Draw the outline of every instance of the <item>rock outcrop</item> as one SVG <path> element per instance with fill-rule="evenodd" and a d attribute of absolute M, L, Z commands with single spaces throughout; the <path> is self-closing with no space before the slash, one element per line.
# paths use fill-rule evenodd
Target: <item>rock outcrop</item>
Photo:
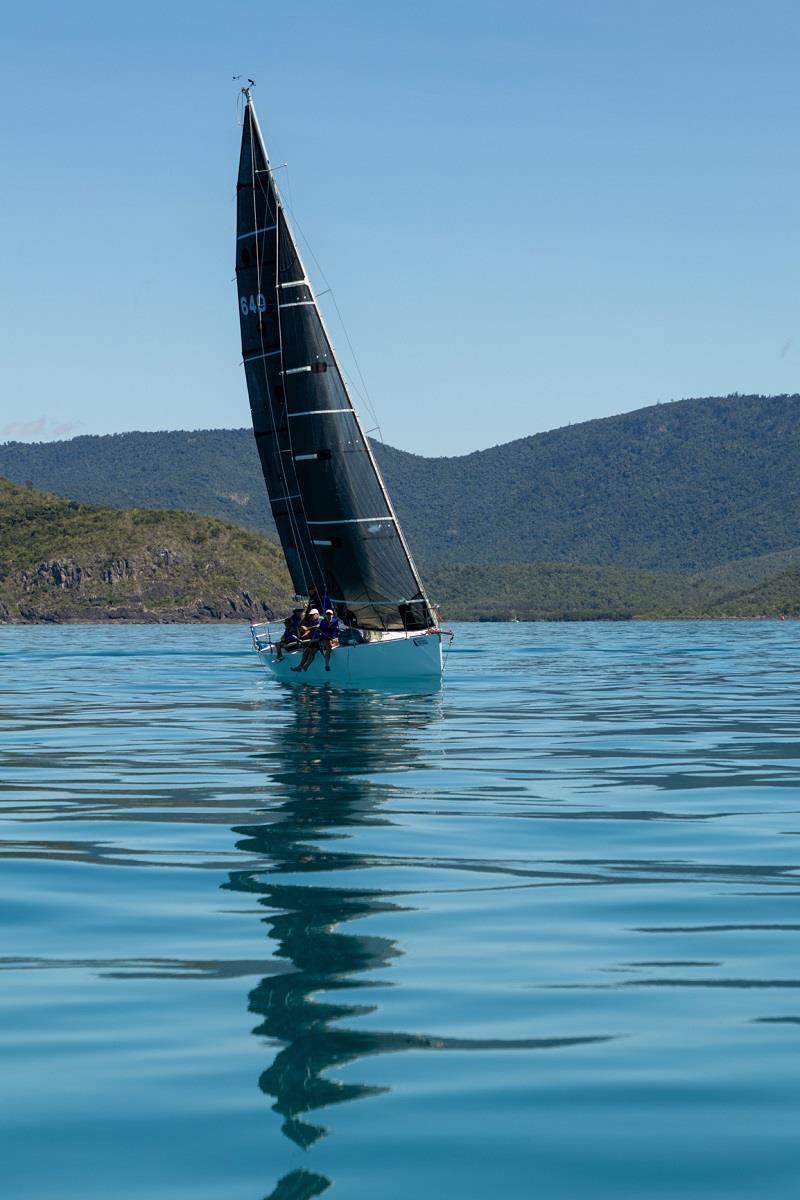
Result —
<path fill-rule="evenodd" d="M 291 587 L 280 550 L 270 540 L 221 521 L 191 514 L 165 511 L 96 509 L 0 481 L 0 623 L 117 622 L 237 622 L 270 620 L 291 603 Z"/>

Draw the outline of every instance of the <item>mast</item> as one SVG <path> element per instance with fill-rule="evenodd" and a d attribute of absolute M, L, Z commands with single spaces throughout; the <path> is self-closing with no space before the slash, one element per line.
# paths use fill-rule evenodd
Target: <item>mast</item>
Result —
<path fill-rule="evenodd" d="M 237 274 L 243 354 L 256 441 L 277 528 L 297 594 L 328 593 L 341 615 L 368 628 L 424 630 L 437 622 L 356 408 L 319 308 L 271 169 L 249 88 L 244 88 L 245 108 L 238 183 Z"/>

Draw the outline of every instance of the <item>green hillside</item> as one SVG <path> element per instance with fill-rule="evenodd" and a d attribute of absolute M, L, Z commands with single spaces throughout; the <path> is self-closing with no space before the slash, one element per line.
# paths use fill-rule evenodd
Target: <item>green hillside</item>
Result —
<path fill-rule="evenodd" d="M 800 546 L 800 396 L 732 398 L 687 400 L 555 430 L 460 458 L 443 460 L 416 460 L 414 473 L 390 451 L 388 475 L 414 534 L 425 528 L 420 544 L 426 562 L 559 561 L 695 572 L 739 559 Z"/>
<path fill-rule="evenodd" d="M 66 441 L 31 444 L 12 442 L 0 445 L 0 476 L 85 503 L 124 508 L 138 507 L 180 509 L 201 513 L 265 532 L 275 533 L 251 430 L 240 429 L 190 432 L 140 433 L 76 437 Z"/>
<path fill-rule="evenodd" d="M 800 545 L 800 396 L 737 396 L 678 401 L 559 429 L 457 458 L 426 458 L 377 444 L 376 451 L 415 554 L 422 564 L 527 562 L 577 563 L 680 572 L 707 571 L 732 561 L 788 551 Z M 78 501 L 124 507 L 186 508 L 266 531 L 272 529 L 252 435 L 245 429 L 151 434 L 133 433 L 33 445 L 10 443 L 0 446 L 0 475 L 60 493 Z"/>
<path fill-rule="evenodd" d="M 740 617 L 751 618 L 780 616 L 793 617 L 800 617 L 800 566 L 795 565 L 777 575 L 760 583 L 755 587 L 735 592 L 720 599 L 713 607 L 713 615 L 723 617 Z"/>
<path fill-rule="evenodd" d="M 263 620 L 275 610 L 284 610 L 291 599 L 291 587 L 281 551 L 263 536 L 217 520 L 191 514 L 140 509 L 121 510 L 91 507 L 0 480 L 0 622 L 140 620 L 167 621 Z"/>
<path fill-rule="evenodd" d="M 226 522 L 179 511 L 138 509 L 123 510 L 84 505 L 0 480 L 0 622 L 182 621 L 257 620 L 284 613 L 291 603 L 291 588 L 280 549 L 265 537 Z M 429 589 L 447 620 L 470 619 L 623 619 L 635 617 L 759 616 L 800 615 L 800 550 L 727 565 L 701 575 L 557 563 L 514 563 L 441 566 L 428 572 Z"/>
<path fill-rule="evenodd" d="M 715 591 L 741 592 L 777 577 L 794 567 L 800 566 L 800 548 L 785 550 L 726 563 L 697 575 L 697 582 Z"/>
<path fill-rule="evenodd" d="M 720 590 L 699 583 L 693 577 L 666 572 L 553 563 L 505 563 L 462 566 L 443 566 L 426 572 L 427 585 L 449 619 L 624 619 L 636 616 L 699 615 L 712 606 Z"/>
<path fill-rule="evenodd" d="M 658 571 L 552 563 L 511 563 L 456 566 L 445 565 L 428 571 L 425 576 L 433 599 L 440 604 L 445 620 L 581 620 L 651 618 L 691 619 L 717 617 L 774 618 L 783 615 L 800 617 L 800 565 L 780 568 L 766 579 L 764 558 L 727 564 L 716 572 L 693 575 Z M 781 561 L 790 556 L 800 564 L 800 550 L 770 557 Z M 753 587 L 754 576 L 761 580 Z"/>

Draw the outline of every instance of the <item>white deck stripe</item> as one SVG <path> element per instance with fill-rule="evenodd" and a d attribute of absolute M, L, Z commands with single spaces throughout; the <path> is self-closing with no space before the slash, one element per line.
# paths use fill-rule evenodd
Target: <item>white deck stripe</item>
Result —
<path fill-rule="evenodd" d="M 269 232 L 275 229 L 276 225 L 258 228 L 254 230 L 237 236 L 237 240 L 242 240 L 246 238 L 255 236 L 261 233 Z"/>

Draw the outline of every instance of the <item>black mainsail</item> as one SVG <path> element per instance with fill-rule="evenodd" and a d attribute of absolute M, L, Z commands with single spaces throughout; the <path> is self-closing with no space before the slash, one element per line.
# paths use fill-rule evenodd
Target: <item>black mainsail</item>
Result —
<path fill-rule="evenodd" d="M 341 617 L 366 629 L 423 630 L 437 624 L 337 361 L 275 183 L 249 90 L 245 90 L 245 105 L 237 191 L 237 279 L 243 356 L 256 442 L 275 522 L 297 596 L 329 597 Z"/>

